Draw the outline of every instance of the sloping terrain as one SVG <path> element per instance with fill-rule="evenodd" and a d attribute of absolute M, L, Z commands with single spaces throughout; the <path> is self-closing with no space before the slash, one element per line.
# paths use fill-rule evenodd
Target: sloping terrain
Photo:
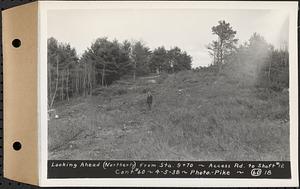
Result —
<path fill-rule="evenodd" d="M 224 74 L 216 76 L 214 72 L 204 71 L 183 71 L 176 74 L 153 76 L 139 78 L 134 82 L 130 80 L 121 80 L 106 88 L 99 88 L 95 90 L 92 96 L 74 98 L 68 102 L 56 104 L 56 111 L 59 117 L 50 119 L 48 123 L 49 147 L 49 159 L 99 160 L 107 159 L 164 160 L 266 160 L 289 160 L 289 102 L 287 93 L 273 91 L 246 85 Z M 152 91 L 154 99 L 152 109 L 148 110 L 146 103 L 146 94 L 148 90 Z"/>

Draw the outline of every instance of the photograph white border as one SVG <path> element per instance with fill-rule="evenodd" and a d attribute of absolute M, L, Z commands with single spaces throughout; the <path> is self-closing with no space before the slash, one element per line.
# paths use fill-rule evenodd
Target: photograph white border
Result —
<path fill-rule="evenodd" d="M 84 1 L 39 1 L 38 4 L 38 58 L 38 114 L 39 136 L 39 186 L 83 186 L 92 187 L 97 186 L 108 187 L 132 187 L 136 186 L 151 187 L 237 187 L 285 187 L 298 186 L 298 93 L 298 73 L 297 20 L 298 2 L 252 2 L 232 1 L 228 2 L 220 1 L 216 2 L 198 1 Z M 82 179 L 47 179 L 47 172 L 48 148 L 47 105 L 47 11 L 52 10 L 83 9 L 129 9 L 127 8 L 142 9 L 272 9 L 285 10 L 289 11 L 289 38 L 290 86 L 289 90 L 290 112 L 290 145 L 291 179 L 240 179 L 194 178 L 112 178 Z"/>

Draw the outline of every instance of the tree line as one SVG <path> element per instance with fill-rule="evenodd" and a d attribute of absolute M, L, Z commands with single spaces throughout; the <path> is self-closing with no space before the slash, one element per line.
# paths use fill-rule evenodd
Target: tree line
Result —
<path fill-rule="evenodd" d="M 183 70 L 191 70 L 192 57 L 178 47 L 175 47 L 168 50 L 163 46 L 151 50 L 146 44 L 141 41 L 133 41 L 133 42 L 126 40 L 122 42 L 115 40 L 110 40 L 107 38 L 98 38 L 90 47 L 85 50 L 81 57 L 78 56 L 75 49 L 70 44 L 62 43 L 52 37 L 48 39 L 48 58 L 47 62 L 48 68 L 48 105 L 50 109 L 56 100 L 69 100 L 71 96 L 90 95 L 97 86 L 107 86 L 123 77 L 131 77 L 134 81 L 138 76 L 142 76 L 154 73 L 158 73 L 162 72 L 171 73 L 177 72 Z"/>
<path fill-rule="evenodd" d="M 289 87 L 289 58 L 288 47 L 286 43 L 282 43 L 279 49 L 275 49 L 274 46 L 268 43 L 263 36 L 257 33 L 253 33 L 253 34 L 248 41 L 238 46 L 237 44 L 238 40 L 236 37 L 237 31 L 233 30 L 232 26 L 224 20 L 220 20 L 217 25 L 212 27 L 212 34 L 217 36 L 217 40 L 213 40 L 207 47 L 209 53 L 212 58 L 212 67 L 215 67 L 218 73 L 220 73 L 225 70 L 230 72 L 233 75 L 238 75 L 238 79 L 247 80 L 252 80 L 252 83 L 258 87 L 263 87 L 270 88 L 274 90 L 282 90 Z"/>
<path fill-rule="evenodd" d="M 174 73 L 183 70 L 191 70 L 192 57 L 178 47 L 174 47 L 168 50 L 163 46 L 151 50 L 146 44 L 141 41 L 132 41 L 126 40 L 122 42 L 105 38 L 99 38 L 89 46 L 79 58 L 76 51 L 70 44 L 62 43 L 51 37 L 48 40 L 48 104 L 49 108 L 53 107 L 54 102 L 60 100 L 69 100 L 70 97 L 82 95 L 86 96 L 92 94 L 93 90 L 100 86 L 107 86 L 123 77 L 130 77 L 134 80 L 139 76 L 143 76 L 152 73 L 161 73 L 159 72 Z M 214 69 L 218 74 L 227 70 L 232 75 L 236 75 L 239 80 L 252 80 L 256 86 L 270 88 L 276 90 L 281 90 L 289 87 L 289 56 L 287 44 L 282 44 L 281 48 L 275 49 L 273 45 L 269 44 L 260 34 L 254 33 L 247 42 L 238 45 L 237 33 L 230 24 L 223 20 L 218 22 L 218 25 L 212 27 L 212 34 L 218 38 L 207 45 L 208 52 L 212 58 L 212 63 L 209 67 Z"/>

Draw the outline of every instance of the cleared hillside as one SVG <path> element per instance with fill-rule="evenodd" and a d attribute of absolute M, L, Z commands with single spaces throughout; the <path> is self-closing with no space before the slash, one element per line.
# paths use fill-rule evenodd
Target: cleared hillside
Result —
<path fill-rule="evenodd" d="M 97 160 L 104 159 L 168 160 L 289 160 L 289 106 L 288 93 L 274 91 L 247 85 L 225 74 L 216 75 L 215 72 L 205 71 L 184 71 L 174 74 L 137 78 L 136 83 L 129 79 L 125 79 L 118 81 L 106 88 L 97 88 L 91 96 L 74 98 L 67 102 L 56 104 L 55 108 L 59 117 L 58 119 L 52 118 L 48 121 L 49 159 Z M 146 104 L 146 93 L 148 89 L 152 91 L 154 99 L 152 110 L 148 110 Z"/>

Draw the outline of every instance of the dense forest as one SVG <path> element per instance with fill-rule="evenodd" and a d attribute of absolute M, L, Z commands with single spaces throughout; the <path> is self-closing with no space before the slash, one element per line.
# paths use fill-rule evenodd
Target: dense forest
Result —
<path fill-rule="evenodd" d="M 83 95 L 91 95 L 94 89 L 100 86 L 107 86 L 124 77 L 130 77 L 134 80 L 139 76 L 143 76 L 152 73 L 175 73 L 184 70 L 192 70 L 192 57 L 178 47 L 175 47 L 168 50 L 163 46 L 151 50 L 146 44 L 141 41 L 130 41 L 126 40 L 120 43 L 117 39 L 111 41 L 107 38 L 99 38 L 79 57 L 75 49 L 70 44 L 62 43 L 52 37 L 48 39 L 48 105 L 50 109 L 56 101 L 69 100 L 71 97 Z M 288 48 L 286 44 L 282 44 L 282 48 L 276 49 L 263 38 L 260 34 L 254 33 L 247 42 L 238 46 L 238 40 L 236 36 L 237 31 L 233 30 L 232 26 L 228 23 L 224 21 L 219 21 L 218 25 L 212 27 L 212 34 L 218 38 L 209 44 L 208 43 L 207 48 L 212 58 L 212 64 L 207 67 L 202 67 L 194 68 L 195 71 L 206 69 L 213 70 L 218 76 L 222 73 L 229 73 L 233 78 L 258 87 L 263 87 L 274 90 L 282 90 L 289 87 L 289 72 Z"/>
<path fill-rule="evenodd" d="M 152 50 L 141 41 L 131 42 L 126 40 L 121 43 L 116 40 L 111 41 L 106 38 L 98 38 L 83 54 L 79 59 L 75 49 L 71 47 L 71 45 L 58 42 L 55 38 L 51 37 L 48 41 L 48 105 L 51 109 L 55 100 L 69 100 L 70 96 L 87 95 L 92 94 L 94 88 L 100 86 L 109 86 L 113 81 L 118 80 L 122 77 L 132 77 L 133 81 L 138 76 L 146 75 L 150 73 L 158 73 L 163 72 L 172 73 L 184 70 L 191 70 L 192 57 L 178 47 L 175 47 L 168 50 L 162 46 Z"/>

